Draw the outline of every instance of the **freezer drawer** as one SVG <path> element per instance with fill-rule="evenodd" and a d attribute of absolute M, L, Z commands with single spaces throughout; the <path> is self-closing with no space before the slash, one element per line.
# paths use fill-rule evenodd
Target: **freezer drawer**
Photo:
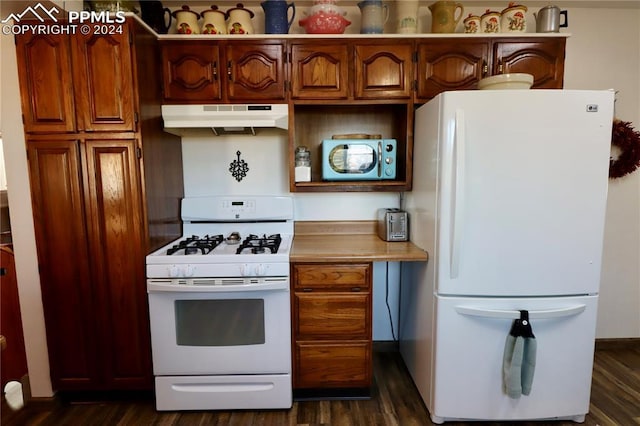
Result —
<path fill-rule="evenodd" d="M 558 418 L 572 418 L 579 421 L 588 412 L 592 372 L 597 308 L 597 296 L 537 298 L 471 298 L 435 297 L 436 316 L 434 342 L 432 399 L 426 403 L 435 423 L 450 419 L 514 420 Z M 514 318 L 519 316 L 519 310 L 528 310 L 537 345 L 536 364 L 531 393 L 516 399 L 509 398 L 503 391 L 502 365 L 505 342 Z"/>

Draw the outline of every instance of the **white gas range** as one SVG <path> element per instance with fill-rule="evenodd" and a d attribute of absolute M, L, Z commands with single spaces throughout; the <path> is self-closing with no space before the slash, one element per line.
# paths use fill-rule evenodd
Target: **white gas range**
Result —
<path fill-rule="evenodd" d="M 182 238 L 150 254 L 146 258 L 154 373 L 156 377 L 156 409 L 161 410 L 256 409 L 290 408 L 292 404 L 290 303 L 289 294 L 289 254 L 293 238 L 293 203 L 291 197 L 251 196 L 185 198 L 182 203 L 183 234 Z"/>

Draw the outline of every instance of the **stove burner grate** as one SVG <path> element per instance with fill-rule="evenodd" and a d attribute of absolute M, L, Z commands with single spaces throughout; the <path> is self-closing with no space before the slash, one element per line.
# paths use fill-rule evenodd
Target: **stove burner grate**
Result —
<path fill-rule="evenodd" d="M 167 255 L 180 254 L 184 251 L 182 254 L 187 255 L 191 255 L 200 253 L 204 255 L 209 253 L 219 245 L 224 239 L 222 235 L 216 235 L 212 236 L 208 235 L 201 237 L 194 235 L 179 242 L 167 250 Z"/>
<path fill-rule="evenodd" d="M 260 237 L 254 234 L 251 234 L 245 238 L 237 249 L 236 254 L 260 254 L 267 253 L 267 249 L 272 254 L 277 253 L 282 240 L 280 234 L 274 234 L 268 236 L 264 235 Z"/>

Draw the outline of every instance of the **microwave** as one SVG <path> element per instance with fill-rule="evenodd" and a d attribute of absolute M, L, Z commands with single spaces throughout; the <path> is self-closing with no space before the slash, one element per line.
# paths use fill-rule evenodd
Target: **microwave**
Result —
<path fill-rule="evenodd" d="M 383 180 L 396 178 L 396 162 L 397 143 L 395 139 L 330 139 L 322 141 L 322 180 Z"/>

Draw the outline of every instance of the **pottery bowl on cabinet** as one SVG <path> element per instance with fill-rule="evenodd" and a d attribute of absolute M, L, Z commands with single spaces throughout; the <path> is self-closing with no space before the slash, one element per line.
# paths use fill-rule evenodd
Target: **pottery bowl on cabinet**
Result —
<path fill-rule="evenodd" d="M 478 89 L 483 90 L 498 90 L 521 89 L 530 89 L 533 83 L 534 79 L 533 75 L 524 73 L 510 73 L 508 74 L 501 74 L 481 79 L 478 83 Z"/>

